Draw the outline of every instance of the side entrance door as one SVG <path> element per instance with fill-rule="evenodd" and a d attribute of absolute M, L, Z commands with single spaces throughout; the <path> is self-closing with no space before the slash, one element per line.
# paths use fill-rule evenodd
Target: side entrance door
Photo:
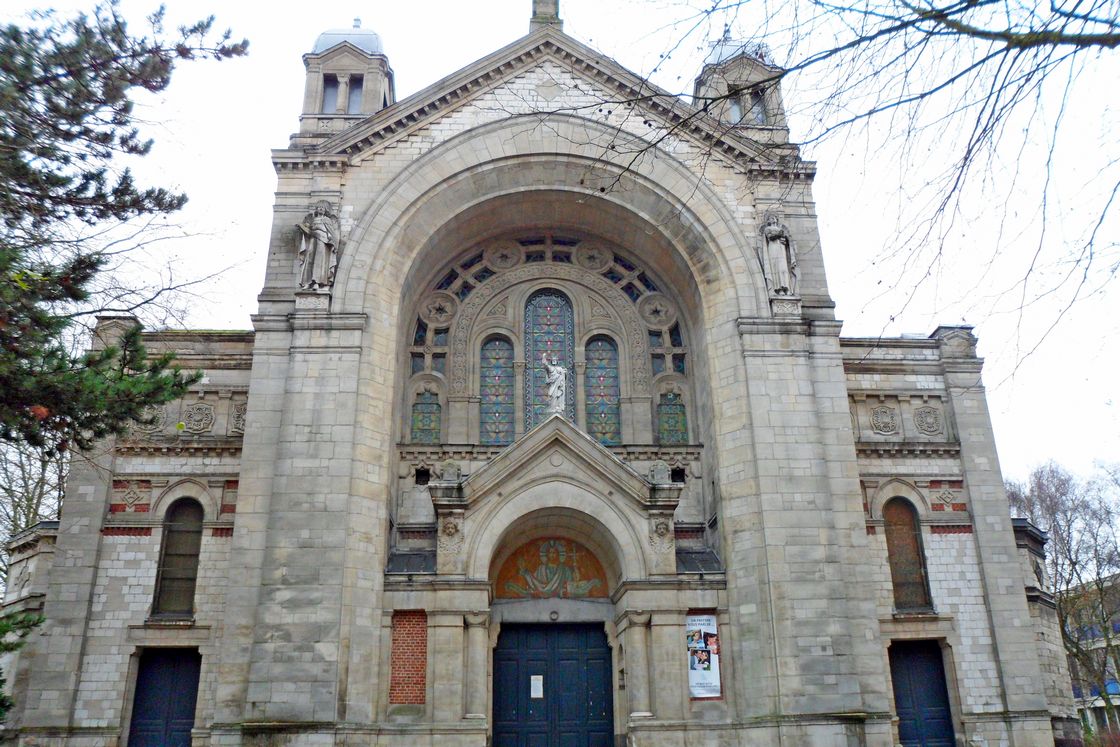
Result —
<path fill-rule="evenodd" d="M 941 647 L 937 641 L 920 641 L 895 641 L 889 647 L 889 659 L 899 725 L 900 740 L 904 747 L 955 747 L 953 722 L 949 704 Z"/>
<path fill-rule="evenodd" d="M 494 655 L 493 747 L 614 747 L 611 675 L 611 654 L 602 624 L 574 625 L 503 625 Z"/>
<path fill-rule="evenodd" d="M 190 747 L 199 680 L 201 658 L 197 649 L 164 648 L 145 649 L 141 654 L 128 743 L 128 747 Z"/>

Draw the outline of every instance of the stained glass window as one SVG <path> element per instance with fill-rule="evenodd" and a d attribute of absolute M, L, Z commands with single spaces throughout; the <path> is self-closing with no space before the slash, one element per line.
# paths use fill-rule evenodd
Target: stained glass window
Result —
<path fill-rule="evenodd" d="M 512 343 L 504 338 L 496 337 L 488 340 L 481 346 L 480 375 L 480 435 L 482 444 L 493 445 L 509 445 L 514 439 L 514 353 Z"/>
<path fill-rule="evenodd" d="M 681 395 L 675 392 L 661 393 L 657 409 L 658 431 L 658 440 L 660 444 L 667 445 L 688 444 L 688 432 L 685 405 Z"/>
<path fill-rule="evenodd" d="M 566 370 L 565 393 L 565 417 L 575 422 L 575 405 L 573 368 L 574 356 L 574 323 L 572 306 L 568 298 L 558 291 L 549 289 L 535 292 L 526 303 L 525 322 L 526 371 L 525 380 L 525 417 L 527 430 L 543 420 L 546 414 L 549 400 L 547 378 L 547 371 L 542 361 L 542 355 L 546 355 Z"/>
<path fill-rule="evenodd" d="M 411 431 L 411 442 L 416 443 L 439 443 L 441 431 L 441 420 L 442 410 L 437 393 L 431 392 L 421 392 L 416 395 L 416 399 L 412 406 Z"/>
<path fill-rule="evenodd" d="M 617 346 L 609 337 L 597 336 L 588 342 L 585 353 L 586 360 L 585 379 L 586 419 L 587 433 L 604 445 L 616 445 L 621 443 L 619 367 Z"/>

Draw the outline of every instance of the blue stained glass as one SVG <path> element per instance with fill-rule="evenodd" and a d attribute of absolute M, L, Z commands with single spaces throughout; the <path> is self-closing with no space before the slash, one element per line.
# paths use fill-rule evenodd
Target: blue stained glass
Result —
<path fill-rule="evenodd" d="M 464 282 L 456 292 L 456 296 L 461 300 L 465 299 L 473 289 L 475 287 L 469 283 Z"/>
<path fill-rule="evenodd" d="M 414 336 L 413 345 L 419 346 L 424 344 L 425 342 L 427 331 L 427 326 L 424 321 L 418 318 L 416 324 Z"/>
<path fill-rule="evenodd" d="M 497 273 L 488 267 L 484 267 L 477 271 L 473 276 L 476 281 L 480 283 L 484 282 Z"/>
<path fill-rule="evenodd" d="M 617 345 L 608 337 L 596 337 L 587 343 L 586 351 L 585 388 L 587 433 L 604 445 L 616 445 L 621 443 L 620 410 L 620 393 L 618 355 Z"/>
<path fill-rule="evenodd" d="M 635 265 L 619 255 L 615 253 L 614 257 L 614 261 L 628 272 L 633 272 L 637 269 Z"/>
<path fill-rule="evenodd" d="M 512 343 L 503 338 L 491 338 L 482 345 L 480 361 L 480 439 L 482 444 L 503 446 L 512 443 L 514 436 L 514 353 Z"/>
<path fill-rule="evenodd" d="M 479 253 L 469 258 L 460 264 L 463 269 L 468 269 L 479 263 L 482 259 L 483 254 Z"/>
<path fill-rule="evenodd" d="M 541 359 L 546 353 L 551 359 L 555 355 L 558 364 L 567 370 L 566 380 L 565 415 L 571 421 L 575 422 L 575 406 L 573 366 L 574 358 L 574 318 L 571 304 L 568 298 L 557 290 L 542 290 L 532 295 L 527 302 L 524 319 L 526 364 L 525 387 L 525 411 L 526 431 L 545 418 L 548 402 L 547 373 Z"/>
<path fill-rule="evenodd" d="M 688 432 L 685 405 L 680 394 L 670 392 L 661 394 L 657 408 L 658 442 L 663 445 L 680 445 L 688 443 Z"/>
<path fill-rule="evenodd" d="M 633 283 L 627 283 L 623 288 L 623 290 L 632 301 L 636 302 L 641 297 L 642 293 Z"/>
<path fill-rule="evenodd" d="M 411 431 L 411 439 L 413 443 L 425 443 L 432 444 L 440 442 L 441 424 L 441 407 L 437 394 L 430 392 L 417 393 L 416 400 L 412 406 Z"/>

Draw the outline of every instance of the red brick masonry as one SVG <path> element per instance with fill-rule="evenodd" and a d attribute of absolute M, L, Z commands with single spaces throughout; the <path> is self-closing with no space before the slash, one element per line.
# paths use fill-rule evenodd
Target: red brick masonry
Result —
<path fill-rule="evenodd" d="M 389 704 L 425 704 L 426 692 L 427 644 L 427 619 L 426 612 L 422 610 L 405 610 L 394 612 L 392 618 L 391 670 L 389 694 Z"/>

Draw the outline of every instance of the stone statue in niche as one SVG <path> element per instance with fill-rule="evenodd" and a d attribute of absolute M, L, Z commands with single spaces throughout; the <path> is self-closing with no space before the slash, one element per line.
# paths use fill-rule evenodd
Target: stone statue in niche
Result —
<path fill-rule="evenodd" d="M 564 414 L 566 405 L 566 369 L 558 363 L 557 357 L 553 355 L 550 362 L 546 353 L 542 355 L 542 362 L 547 372 L 546 382 L 548 387 L 548 400 L 547 414 Z"/>
<path fill-rule="evenodd" d="M 311 211 L 298 226 L 301 236 L 299 252 L 299 286 L 307 291 L 329 288 L 333 283 L 339 257 L 339 229 L 337 220 L 332 212 L 330 202 L 320 201 L 314 204 Z"/>
<path fill-rule="evenodd" d="M 764 273 L 771 293 L 776 296 L 794 296 L 798 295 L 799 275 L 799 266 L 791 234 L 787 226 L 782 223 L 775 213 L 767 213 L 765 222 L 761 229 L 762 236 Z"/>

